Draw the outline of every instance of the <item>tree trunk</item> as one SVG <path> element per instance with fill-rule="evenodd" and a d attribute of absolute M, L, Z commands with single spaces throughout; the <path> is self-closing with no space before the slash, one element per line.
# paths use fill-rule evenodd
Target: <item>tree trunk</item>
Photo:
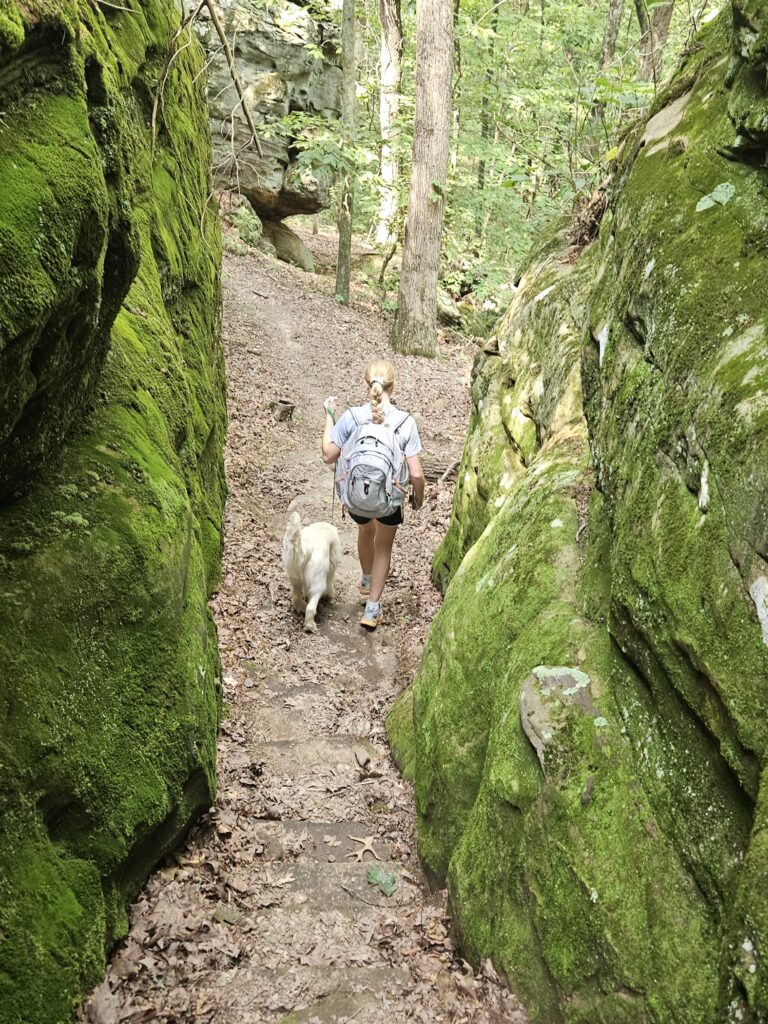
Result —
<path fill-rule="evenodd" d="M 416 25 L 416 84 L 412 166 L 398 304 L 392 335 L 392 346 L 399 352 L 434 355 L 436 340 L 436 306 L 440 251 L 451 120 L 451 95 L 453 12 L 450 0 L 417 0 Z"/>
<path fill-rule="evenodd" d="M 400 107 L 401 75 L 401 63 L 403 43 L 400 0 L 379 0 L 379 12 L 381 24 L 380 65 L 380 88 L 379 111 L 381 139 L 381 156 L 380 169 L 382 181 L 377 226 L 375 237 L 376 242 L 383 244 L 391 243 L 396 237 L 398 163 L 393 144 L 393 138 Z"/>
<path fill-rule="evenodd" d="M 608 8 L 601 49 L 600 64 L 600 70 L 604 71 L 612 62 L 614 57 L 624 11 L 624 0 L 608 0 Z M 605 102 L 597 102 L 592 106 L 591 115 L 595 121 L 602 121 L 604 116 Z M 593 155 L 597 155 L 598 139 L 591 139 L 588 144 Z"/>
<path fill-rule="evenodd" d="M 494 75 L 495 51 L 499 20 L 499 3 L 494 3 L 491 25 L 491 31 L 485 64 L 483 96 L 481 102 L 480 128 L 481 142 L 481 155 L 478 162 L 477 179 L 477 188 L 480 193 L 485 189 L 486 172 L 485 148 L 491 135 L 491 122 L 490 113 L 491 95 Z M 483 219 L 480 204 L 476 206 L 475 223 L 475 236 L 481 236 Z"/>
<path fill-rule="evenodd" d="M 657 84 L 663 52 L 668 36 L 673 12 L 674 0 L 670 0 L 662 6 L 655 7 L 649 12 L 646 0 L 635 0 L 635 6 L 641 33 L 640 46 L 640 62 L 639 73 L 641 80 Z"/>
<path fill-rule="evenodd" d="M 354 139 L 355 129 L 355 0 L 343 0 L 341 46 L 342 44 L 342 91 L 341 104 L 343 141 L 346 147 L 350 147 Z M 353 193 L 354 182 L 351 170 L 347 169 L 342 176 L 338 218 L 338 228 L 339 238 L 336 277 L 336 294 L 345 305 L 349 302 L 349 289 L 352 231 Z"/>
<path fill-rule="evenodd" d="M 460 0 L 454 0 L 453 13 L 454 45 L 454 66 L 455 76 L 453 86 L 453 102 L 451 140 L 449 156 L 449 167 L 450 181 L 452 185 L 457 172 L 459 144 L 461 131 L 461 93 L 462 59 L 460 37 L 457 26 L 460 12 Z"/>
<path fill-rule="evenodd" d="M 624 9 L 624 0 L 609 0 L 600 58 L 600 69 L 603 70 L 611 64 L 615 55 L 616 47 Z"/>

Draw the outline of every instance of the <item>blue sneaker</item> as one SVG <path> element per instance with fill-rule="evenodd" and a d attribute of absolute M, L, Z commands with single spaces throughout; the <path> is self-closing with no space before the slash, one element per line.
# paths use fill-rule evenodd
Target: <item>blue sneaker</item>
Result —
<path fill-rule="evenodd" d="M 368 601 L 365 606 L 364 612 L 360 622 L 361 626 L 370 631 L 375 630 L 381 619 L 382 612 L 380 603 Z"/>
<path fill-rule="evenodd" d="M 359 593 L 364 596 L 370 595 L 371 577 L 372 576 L 363 574 L 360 578 L 358 586 Z"/>

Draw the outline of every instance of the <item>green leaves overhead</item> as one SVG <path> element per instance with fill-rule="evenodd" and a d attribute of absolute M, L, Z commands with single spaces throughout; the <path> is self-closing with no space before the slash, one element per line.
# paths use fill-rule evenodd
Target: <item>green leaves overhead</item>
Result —
<path fill-rule="evenodd" d="M 459 0 L 456 7 L 451 152 L 448 183 L 431 192 L 431 201 L 444 200 L 443 277 L 455 299 L 469 294 L 479 308 L 489 296 L 503 306 L 503 286 L 544 223 L 569 210 L 602 182 L 616 156 L 618 140 L 627 127 L 652 100 L 658 87 L 640 80 L 640 30 L 634 3 L 625 2 L 614 51 L 601 68 L 609 0 Z M 379 154 L 380 26 L 378 0 L 358 0 L 358 135 L 356 147 L 340 147 L 335 124 L 293 113 L 291 125 L 301 164 L 316 173 L 339 175 L 354 167 L 358 182 L 355 230 L 371 238 L 380 198 Z M 400 225 L 404 216 L 411 149 L 414 87 L 414 0 L 402 8 L 405 43 L 400 111 L 391 142 L 400 163 L 399 197 Z M 674 4 L 671 36 L 665 52 L 665 67 L 672 67 L 710 0 Z M 671 0 L 646 3 L 648 12 L 671 5 Z M 325 19 L 336 20 L 338 11 L 327 8 Z"/>

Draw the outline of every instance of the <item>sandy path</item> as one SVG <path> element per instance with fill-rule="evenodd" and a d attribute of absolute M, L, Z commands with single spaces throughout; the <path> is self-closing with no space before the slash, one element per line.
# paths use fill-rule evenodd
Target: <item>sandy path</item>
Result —
<path fill-rule="evenodd" d="M 333 391 L 343 404 L 362 401 L 362 369 L 371 355 L 388 351 L 385 321 L 370 307 L 339 307 L 330 296 L 331 283 L 255 254 L 228 257 L 225 272 L 225 338 L 229 367 L 228 503 L 222 587 L 213 604 L 221 638 L 227 712 L 220 738 L 217 804 L 173 859 L 152 877 L 132 911 L 132 929 L 85 1014 L 94 1023 L 155 1020 L 183 1024 L 260 1024 L 264 1022 L 460 1022 L 525 1021 L 513 998 L 497 985 L 490 965 L 478 978 L 456 957 L 448 933 L 444 893 L 430 893 L 416 859 L 412 799 L 388 754 L 382 717 L 416 666 L 424 634 L 440 600 L 429 581 L 429 562 L 449 515 L 450 489 L 431 484 L 426 508 L 409 516 L 397 539 L 394 571 L 385 595 L 386 623 L 371 635 L 360 629 L 354 529 L 333 510 L 345 551 L 337 603 L 320 611 L 318 635 L 306 635 L 289 607 L 289 589 L 280 567 L 281 538 L 289 504 L 307 521 L 332 518 L 331 474 L 318 457 L 323 398 Z M 398 404 L 417 415 L 425 449 L 446 462 L 459 455 L 466 423 L 471 350 L 445 347 L 434 361 L 396 358 Z M 269 412 L 269 401 L 285 397 L 297 405 L 292 421 L 278 424 Z M 390 897 L 370 882 L 371 867 L 397 886 Z"/>

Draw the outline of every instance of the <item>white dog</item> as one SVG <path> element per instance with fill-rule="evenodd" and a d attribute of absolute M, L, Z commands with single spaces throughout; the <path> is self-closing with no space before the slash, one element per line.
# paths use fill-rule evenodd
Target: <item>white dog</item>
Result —
<path fill-rule="evenodd" d="M 283 541 L 282 561 L 292 587 L 292 602 L 294 610 L 305 615 L 304 630 L 308 632 L 317 632 L 315 616 L 319 601 L 324 597 L 333 598 L 333 586 L 335 574 L 341 560 L 341 545 L 337 528 L 327 522 L 317 522 L 302 528 L 299 514 L 294 511 L 289 518 Z"/>

